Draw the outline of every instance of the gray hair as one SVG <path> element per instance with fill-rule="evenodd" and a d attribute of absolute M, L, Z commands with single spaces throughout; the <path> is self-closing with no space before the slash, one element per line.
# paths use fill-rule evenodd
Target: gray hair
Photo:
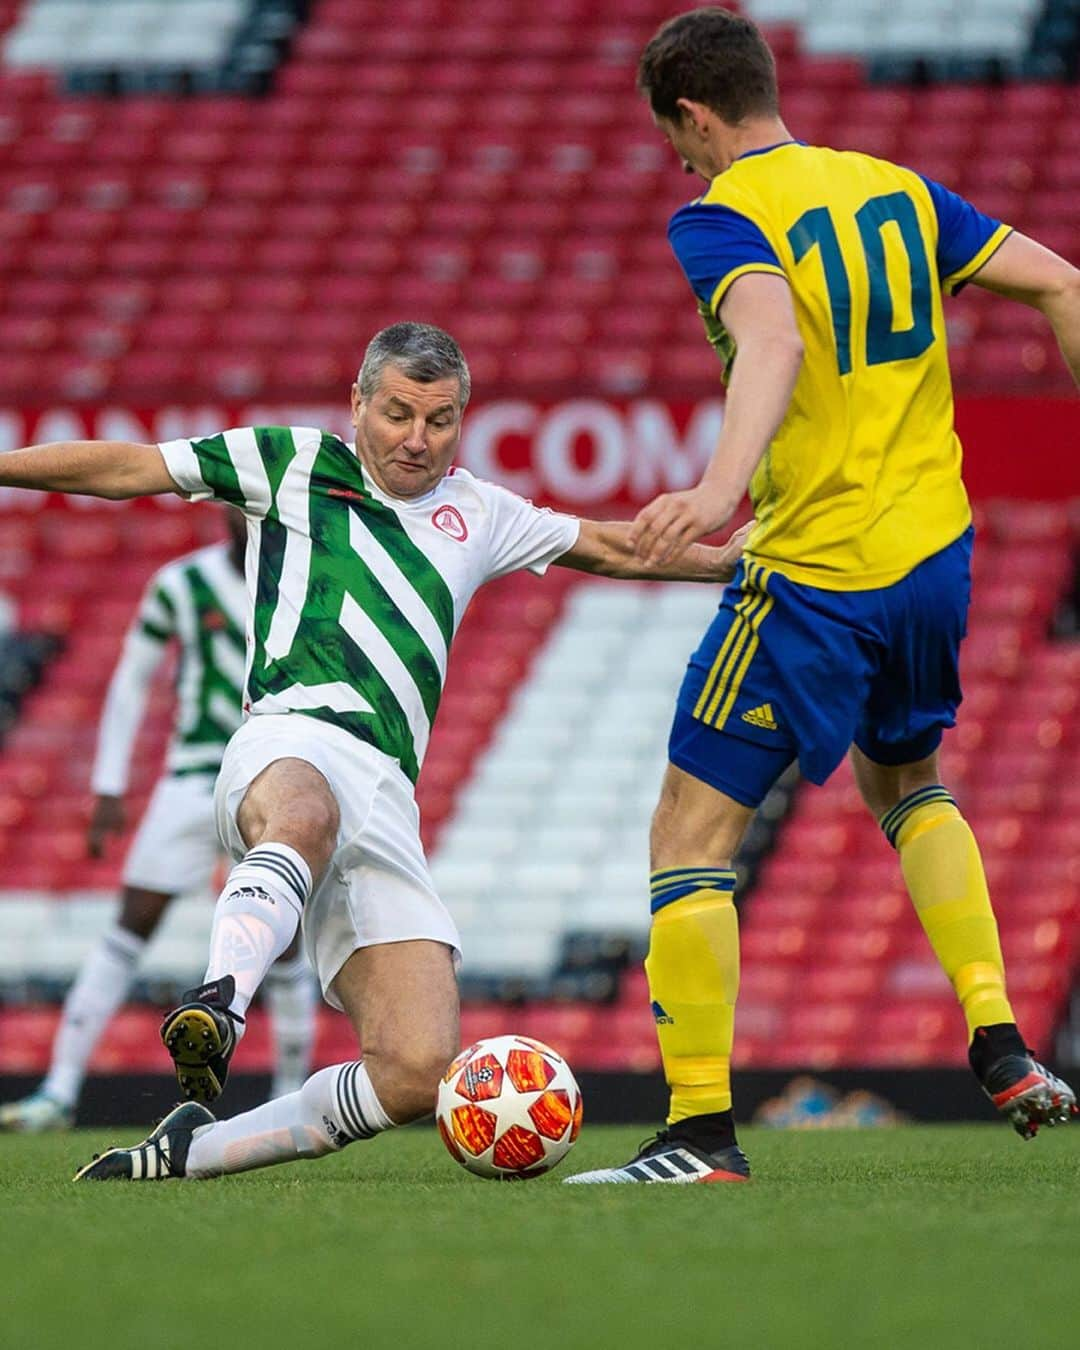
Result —
<path fill-rule="evenodd" d="M 388 365 L 394 365 L 408 378 L 425 384 L 444 378 L 457 378 L 462 408 L 468 403 L 471 390 L 470 372 L 461 348 L 449 333 L 433 325 L 417 322 L 399 322 L 379 331 L 368 344 L 357 378 L 362 399 L 370 399 L 378 386 L 384 369 Z"/>

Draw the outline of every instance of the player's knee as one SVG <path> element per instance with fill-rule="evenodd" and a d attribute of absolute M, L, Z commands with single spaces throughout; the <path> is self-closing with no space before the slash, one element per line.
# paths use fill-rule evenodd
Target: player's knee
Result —
<path fill-rule="evenodd" d="M 328 790 L 309 794 L 297 793 L 284 800 L 266 820 L 264 827 L 257 837 L 249 840 L 249 847 L 270 842 L 286 844 L 297 850 L 306 861 L 316 883 L 328 865 L 337 845 L 340 815 L 336 800 Z"/>
<path fill-rule="evenodd" d="M 457 1048 L 434 1042 L 396 1048 L 391 1055 L 365 1052 L 365 1059 L 372 1082 L 383 1108 L 397 1124 L 404 1124 L 428 1115 L 434 1111 L 439 1081 Z"/>
<path fill-rule="evenodd" d="M 309 852 L 321 851 L 325 853 L 327 862 L 334 850 L 340 821 L 340 815 L 336 801 L 328 791 L 315 796 L 294 799 L 289 808 L 289 827 L 303 838 Z"/>
<path fill-rule="evenodd" d="M 304 857 L 316 878 L 324 871 L 336 847 L 340 816 L 337 800 L 326 778 L 313 766 L 301 760 L 287 758 L 270 764 L 251 784 L 238 811 L 237 824 L 248 848 L 267 842 L 285 843 L 296 849 Z"/>
<path fill-rule="evenodd" d="M 923 788 L 940 784 L 938 757 L 936 752 L 922 760 L 902 765 L 888 765 L 876 763 L 854 745 L 850 757 L 857 786 L 867 808 L 878 820 L 907 797 Z"/>

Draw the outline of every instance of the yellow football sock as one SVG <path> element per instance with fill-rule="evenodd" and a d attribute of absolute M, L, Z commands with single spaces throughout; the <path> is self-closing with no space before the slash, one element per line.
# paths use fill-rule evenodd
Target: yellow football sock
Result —
<path fill-rule="evenodd" d="M 970 1038 L 976 1027 L 1015 1022 L 1006 994 L 1003 958 L 981 858 L 974 835 L 945 788 L 933 785 L 910 794 L 880 820 L 883 830 L 899 854 L 906 885 L 925 932 L 962 1005 Z"/>
<path fill-rule="evenodd" d="M 674 868 L 653 872 L 651 880 L 653 916 L 649 951 L 645 965 L 666 1079 L 672 1094 L 668 1124 L 692 1116 L 731 1109 L 730 1065 L 739 977 L 738 921 L 733 901 L 735 872 L 712 868 Z"/>

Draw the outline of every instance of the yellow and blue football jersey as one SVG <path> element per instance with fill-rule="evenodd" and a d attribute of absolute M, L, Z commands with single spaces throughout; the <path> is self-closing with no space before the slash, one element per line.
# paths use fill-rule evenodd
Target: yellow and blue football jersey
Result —
<path fill-rule="evenodd" d="M 752 480 L 750 493 L 758 523 L 746 549 L 750 558 L 795 581 L 824 589 L 857 590 L 889 586 L 960 536 L 971 521 L 955 430 L 941 291 L 956 292 L 998 248 L 1010 231 L 943 187 L 906 168 L 861 154 L 791 142 L 747 153 L 714 179 L 705 195 L 673 215 L 668 238 L 697 298 L 709 339 L 728 368 L 736 351 L 717 314 L 731 283 L 747 272 L 779 273 L 789 282 L 805 355 L 787 415 Z"/>

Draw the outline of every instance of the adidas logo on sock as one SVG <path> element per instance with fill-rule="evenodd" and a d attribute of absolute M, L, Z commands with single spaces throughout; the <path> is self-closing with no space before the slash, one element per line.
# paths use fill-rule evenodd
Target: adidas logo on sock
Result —
<path fill-rule="evenodd" d="M 772 731 L 779 730 L 770 702 L 756 707 L 748 710 L 742 714 L 741 720 L 760 728 Z"/>
<path fill-rule="evenodd" d="M 275 900 L 263 887 L 255 885 L 245 885 L 233 889 L 226 898 L 226 902 L 236 899 L 258 899 L 275 906 Z"/>
<path fill-rule="evenodd" d="M 651 1008 L 654 1019 L 657 1024 L 662 1024 L 673 1025 L 675 1019 L 668 1014 L 659 1002 L 654 1000 L 651 1004 Z"/>

